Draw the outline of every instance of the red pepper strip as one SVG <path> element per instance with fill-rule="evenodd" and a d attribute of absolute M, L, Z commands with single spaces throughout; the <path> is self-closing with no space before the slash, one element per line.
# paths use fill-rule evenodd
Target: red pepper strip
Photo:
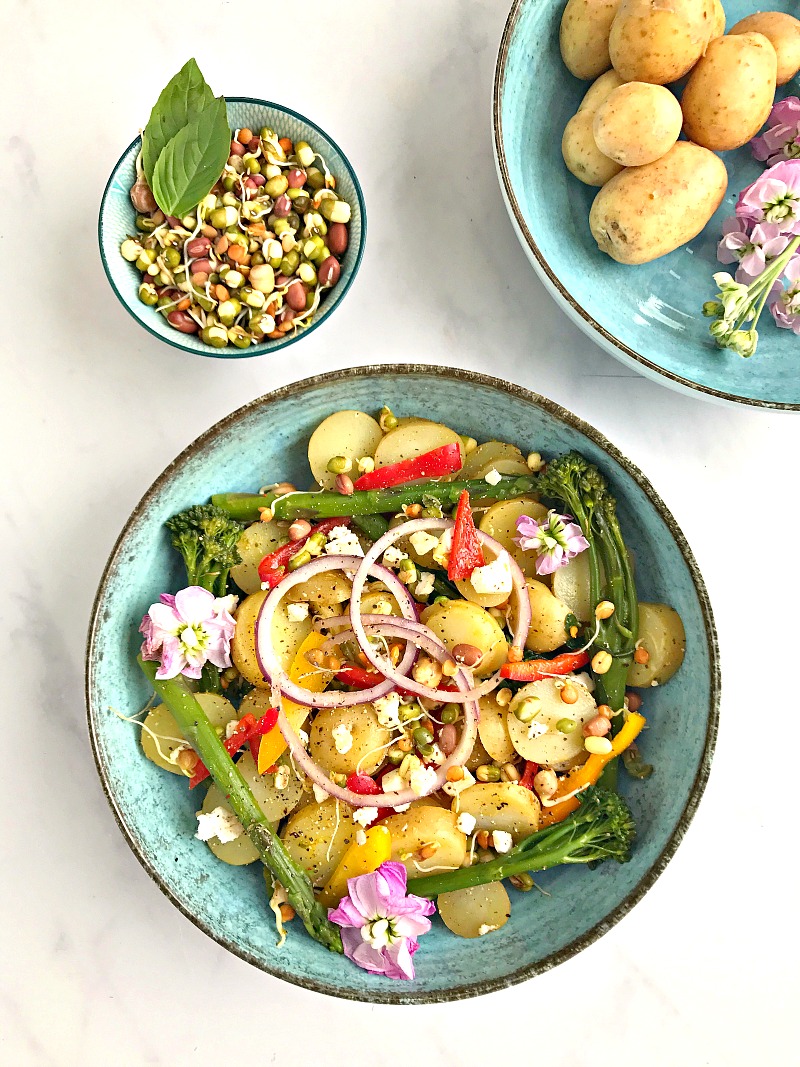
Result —
<path fill-rule="evenodd" d="M 452 543 L 448 565 L 448 578 L 452 581 L 468 579 L 475 568 L 485 565 L 485 559 L 472 515 L 468 491 L 464 490 L 459 497 L 452 537 Z"/>
<path fill-rule="evenodd" d="M 533 780 L 539 769 L 539 765 L 537 763 L 530 761 L 526 761 L 526 765 L 525 770 L 518 784 L 532 791 L 533 789 Z"/>
<path fill-rule="evenodd" d="M 278 709 L 272 708 L 257 720 L 250 712 L 243 716 L 233 734 L 223 742 L 226 751 L 232 756 L 254 738 L 259 738 L 268 733 L 276 727 L 278 718 Z M 190 780 L 189 787 L 193 788 L 208 777 L 210 773 L 202 761 L 198 761 L 194 774 Z"/>
<path fill-rule="evenodd" d="M 515 681 L 530 682 L 541 680 L 551 675 L 566 675 L 586 666 L 591 659 L 587 652 L 562 653 L 550 660 L 538 659 L 523 661 L 516 663 L 507 663 L 502 666 L 500 671 L 501 677 Z"/>
<path fill-rule="evenodd" d="M 335 676 L 337 681 L 356 689 L 366 689 L 377 685 L 384 680 L 383 676 L 376 672 L 369 671 L 357 666 L 351 666 L 349 665 L 342 668 Z"/>
<path fill-rule="evenodd" d="M 311 536 L 318 533 L 327 534 L 337 526 L 348 526 L 351 521 L 349 517 L 327 519 L 312 527 L 308 534 L 296 541 L 290 541 L 263 558 L 258 565 L 259 579 L 271 589 L 275 587 L 285 575 L 289 561 L 302 547 Z"/>
<path fill-rule="evenodd" d="M 459 471 L 463 465 L 460 444 L 452 443 L 434 449 L 418 456 L 379 468 L 360 476 L 354 483 L 355 490 L 367 490 L 382 489 L 425 478 L 440 477 Z"/>

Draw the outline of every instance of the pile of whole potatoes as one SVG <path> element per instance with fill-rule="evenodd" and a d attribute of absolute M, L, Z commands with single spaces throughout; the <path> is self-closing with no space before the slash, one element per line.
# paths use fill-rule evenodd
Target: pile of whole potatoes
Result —
<path fill-rule="evenodd" d="M 777 86 L 787 83 L 800 69 L 800 20 L 782 12 L 752 13 L 725 33 L 725 13 L 720 0 L 568 0 L 561 22 L 560 43 L 562 58 L 573 76 L 593 82 L 563 134 L 562 153 L 569 172 L 587 185 L 601 187 L 590 210 L 590 229 L 600 249 L 622 264 L 640 264 L 663 256 L 694 238 L 705 226 L 721 202 L 727 187 L 727 171 L 717 152 L 740 148 L 756 135 L 769 116 Z M 667 86 L 687 77 L 680 101 Z M 682 129 L 688 140 L 678 141 Z"/>

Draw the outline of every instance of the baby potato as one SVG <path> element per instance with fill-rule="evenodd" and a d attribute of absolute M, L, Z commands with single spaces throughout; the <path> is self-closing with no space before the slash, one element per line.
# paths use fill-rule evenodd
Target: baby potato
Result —
<path fill-rule="evenodd" d="M 596 195 L 590 213 L 590 228 L 599 248 L 621 264 L 641 264 L 663 256 L 691 240 L 703 229 L 721 202 L 727 187 L 727 171 L 721 159 L 706 148 L 680 140 L 660 159 L 641 167 L 627 168 L 609 181 Z"/>
<path fill-rule="evenodd" d="M 376 467 L 381 467 L 412 458 L 452 443 L 458 443 L 461 449 L 461 455 L 463 461 L 463 445 L 460 435 L 451 429 L 441 424 L 425 420 L 418 420 L 396 428 L 387 433 L 377 445 L 374 455 Z"/>
<path fill-rule="evenodd" d="M 409 876 L 416 877 L 430 869 L 442 867 L 459 868 L 466 857 L 467 845 L 466 836 L 456 828 L 456 815 L 448 809 L 426 803 L 420 804 L 415 803 L 405 812 L 397 813 L 382 821 L 391 834 L 391 860 L 404 864 Z M 422 859 L 418 852 L 430 844 L 438 846 L 432 856 Z"/>
<path fill-rule="evenodd" d="M 755 136 L 768 117 L 773 104 L 776 86 L 777 64 L 776 52 L 767 37 L 760 33 L 743 33 L 721 37 L 711 42 L 704 56 L 692 71 L 682 97 L 685 135 L 697 144 L 715 151 L 725 151 L 742 146 Z"/>
<path fill-rule="evenodd" d="M 590 186 L 601 187 L 622 170 L 622 166 L 603 154 L 596 144 L 593 131 L 594 115 L 586 109 L 577 112 L 566 125 L 562 139 L 562 155 L 567 168 L 578 180 Z"/>
<path fill-rule="evenodd" d="M 507 717 L 508 733 L 517 753 L 527 760 L 551 767 L 556 770 L 565 770 L 586 759 L 582 726 L 596 715 L 596 704 L 592 695 L 585 686 L 574 680 L 570 680 L 579 697 L 574 704 L 566 704 L 561 698 L 561 682 L 553 678 L 547 678 L 529 684 L 518 691 L 509 705 Z M 541 703 L 534 722 L 548 728 L 546 732 L 531 737 L 530 725 L 520 721 L 514 713 L 523 701 L 536 697 Z M 575 725 L 568 733 L 558 729 L 557 724 L 564 719 L 573 721 Z"/>
<path fill-rule="evenodd" d="M 609 53 L 613 67 L 625 81 L 637 81 L 663 85 L 678 80 L 689 71 L 703 54 L 709 41 L 715 21 L 714 0 L 673 0 L 663 3 L 652 0 L 622 0 L 611 27 L 609 38 Z"/>
<path fill-rule="evenodd" d="M 498 502 L 488 509 L 479 522 L 479 529 L 495 539 L 509 552 L 519 565 L 526 576 L 535 577 L 535 553 L 523 551 L 514 539 L 518 536 L 516 522 L 521 515 L 526 515 L 537 521 L 543 521 L 547 515 L 547 508 L 532 497 L 526 496 Z"/>
<path fill-rule="evenodd" d="M 315 480 L 325 489 L 334 489 L 336 474 L 326 470 L 331 458 L 342 456 L 350 460 L 354 465 L 360 457 L 372 457 L 383 438 L 383 433 L 377 421 L 364 412 L 353 410 L 336 411 L 320 423 L 311 436 L 308 446 L 308 462 Z"/>
<path fill-rule="evenodd" d="M 270 684 L 261 671 L 255 649 L 255 629 L 259 613 L 269 591 L 262 590 L 247 597 L 240 603 L 235 613 L 236 627 L 231 644 L 231 660 L 246 681 L 259 688 L 269 688 Z M 272 642 L 284 668 L 288 669 L 295 656 L 300 645 L 311 629 L 311 618 L 294 622 L 289 619 L 283 606 L 279 606 L 273 618 L 272 627 Z"/>
<path fill-rule="evenodd" d="M 783 85 L 800 71 L 800 20 L 790 14 L 779 12 L 758 12 L 745 17 L 735 24 L 729 32 L 733 35 L 752 33 L 762 34 L 770 41 L 777 55 L 777 86 Z"/>
<path fill-rule="evenodd" d="M 539 801 L 533 791 L 513 782 L 483 783 L 479 782 L 458 793 L 452 804 L 452 812 L 469 814 L 476 818 L 476 830 L 498 830 L 510 833 L 515 844 L 538 830 L 541 809 Z"/>
<path fill-rule="evenodd" d="M 649 659 L 645 664 L 632 663 L 628 672 L 628 685 L 640 687 L 662 685 L 670 679 L 684 661 L 686 639 L 683 624 L 679 614 L 667 604 L 639 602 L 639 624 L 638 645 L 649 653 Z"/>
<path fill-rule="evenodd" d="M 391 732 L 380 724 L 372 704 L 358 704 L 348 708 L 326 708 L 318 710 L 310 728 L 309 752 L 318 764 L 331 773 L 349 774 L 358 770 L 366 774 L 372 774 L 384 761 L 387 746 L 391 738 Z M 337 750 L 334 730 L 344 727 L 353 740 L 347 751 L 343 753 Z"/>
<path fill-rule="evenodd" d="M 582 552 L 554 572 L 552 587 L 554 595 L 566 604 L 580 622 L 587 622 L 594 616 L 590 593 L 589 552 Z"/>
<path fill-rule="evenodd" d="M 726 29 L 726 15 L 721 0 L 713 0 L 712 28 L 711 29 L 710 40 L 714 40 L 724 34 Z"/>
<path fill-rule="evenodd" d="M 677 141 L 683 122 L 681 107 L 675 96 L 664 86 L 638 82 L 629 82 L 612 91 L 595 113 L 593 121 L 593 135 L 598 148 L 604 155 L 625 167 L 640 166 L 661 158 Z"/>
<path fill-rule="evenodd" d="M 324 609 L 335 607 L 349 600 L 351 591 L 351 584 L 344 575 L 338 572 L 329 571 L 315 575 L 304 582 L 293 587 L 286 595 L 286 601 L 295 603 L 302 602 L 308 603 L 312 613 L 316 614 L 325 613 Z"/>
<path fill-rule="evenodd" d="M 352 819 L 352 810 L 347 806 L 331 798 L 319 804 L 313 803 L 306 804 L 290 816 L 280 837 L 289 854 L 308 874 L 313 886 L 321 886 L 326 883 L 341 860 L 345 851 L 354 840 L 358 828 Z"/>
<path fill-rule="evenodd" d="M 625 83 L 616 71 L 611 69 L 595 80 L 583 98 L 579 106 L 578 111 L 586 110 L 594 113 L 597 109 L 614 90 Z"/>
<path fill-rule="evenodd" d="M 476 678 L 486 677 L 498 670 L 507 659 L 508 643 L 499 624 L 489 612 L 478 605 L 463 601 L 454 600 L 440 606 L 440 610 L 426 616 L 425 623 L 451 652 L 459 644 L 470 644 L 481 650 L 482 659 L 474 670 Z"/>
<path fill-rule="evenodd" d="M 520 449 L 510 444 L 497 441 L 490 441 L 479 445 L 469 453 L 459 474 L 459 478 L 468 479 L 482 479 L 493 469 L 504 475 L 529 475 L 530 471 Z"/>
<path fill-rule="evenodd" d="M 513 760 L 516 754 L 507 729 L 506 720 L 506 708 L 497 704 L 496 691 L 480 698 L 479 703 L 480 715 L 478 729 L 480 739 L 486 751 L 493 761 L 502 764 Z"/>
<path fill-rule="evenodd" d="M 557 598 L 545 584 L 537 580 L 528 578 L 526 582 L 531 605 L 532 617 L 526 644 L 527 648 L 535 652 L 551 652 L 563 645 L 567 637 L 566 626 L 566 618 L 571 612 L 569 606 Z"/>
<path fill-rule="evenodd" d="M 611 26 L 621 0 L 568 0 L 560 23 L 560 48 L 563 61 L 569 70 L 575 77 L 585 80 L 595 78 L 611 66 L 608 47 Z"/>
<path fill-rule="evenodd" d="M 246 594 L 252 594 L 261 591 L 261 580 L 258 574 L 258 565 L 264 557 L 286 542 L 286 532 L 275 522 L 254 522 L 243 531 L 237 543 L 237 548 L 241 557 L 241 562 L 233 566 L 230 573 L 237 586 Z"/>
<path fill-rule="evenodd" d="M 510 917 L 511 903 L 507 892 L 502 882 L 491 882 L 486 884 L 474 886 L 439 895 L 436 902 L 440 917 L 449 930 L 458 936 L 466 938 L 477 938 L 502 927 Z"/>
<path fill-rule="evenodd" d="M 147 758 L 163 769 L 175 774 L 182 774 L 181 769 L 169 759 L 173 752 L 185 744 L 179 726 L 166 705 L 160 704 L 153 707 L 142 723 L 141 739 L 142 749 Z M 207 693 L 196 693 L 195 697 L 213 726 L 225 727 L 227 723 L 240 717 L 233 705 L 222 695 Z"/>

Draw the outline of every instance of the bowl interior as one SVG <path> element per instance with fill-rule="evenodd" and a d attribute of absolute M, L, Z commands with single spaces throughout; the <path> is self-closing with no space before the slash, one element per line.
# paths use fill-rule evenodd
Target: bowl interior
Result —
<path fill-rule="evenodd" d="M 126 838 L 144 866 L 183 912 L 208 934 L 244 958 L 282 978 L 342 997 L 387 1002 L 452 999 L 488 992 L 540 972 L 578 951 L 619 919 L 653 882 L 676 846 L 703 790 L 716 732 L 718 690 L 716 641 L 705 589 L 680 531 L 646 480 L 595 431 L 549 401 L 494 379 L 460 371 L 409 366 L 392 372 L 376 368 L 339 372 L 290 386 L 257 400 L 214 426 L 161 475 L 130 518 L 111 557 L 95 605 L 87 657 L 87 697 L 91 738 L 104 787 Z M 149 763 L 140 752 L 137 729 L 114 714 L 133 715 L 148 699 L 148 688 L 135 662 L 138 621 L 161 591 L 177 589 L 183 579 L 162 525 L 170 515 L 219 491 L 254 490 L 261 484 L 286 479 L 308 485 L 306 442 L 317 422 L 342 406 L 376 412 L 385 403 L 402 416 L 420 413 L 456 424 L 477 439 L 503 438 L 547 455 L 575 448 L 603 467 L 616 494 L 624 533 L 635 554 L 641 598 L 668 601 L 680 611 L 687 631 L 686 664 L 668 685 L 647 693 L 644 708 L 652 727 L 641 744 L 645 755 L 658 769 L 647 782 L 622 781 L 639 827 L 633 858 L 627 865 L 605 864 L 593 872 L 577 868 L 549 871 L 537 879 L 549 895 L 514 893 L 511 922 L 491 937 L 468 942 L 453 936 L 437 919 L 415 958 L 417 977 L 413 984 L 376 978 L 324 950 L 294 926 L 287 947 L 277 952 L 259 866 L 234 869 L 218 862 L 193 836 L 198 799 L 191 798 L 184 782 Z"/>
<path fill-rule="evenodd" d="M 763 172 L 747 147 L 722 154 L 729 176 L 728 192 L 712 220 L 694 241 L 664 257 L 640 266 L 623 266 L 599 251 L 588 227 L 589 210 L 597 190 L 584 185 L 567 172 L 561 154 L 562 131 L 591 83 L 576 80 L 562 63 L 559 47 L 559 29 L 564 0 L 517 0 L 508 21 L 498 61 L 494 105 L 496 150 L 507 203 L 520 240 L 536 270 L 576 323 L 613 355 L 656 380 L 714 398 L 770 406 L 800 407 L 800 377 L 796 372 L 798 341 L 791 332 L 777 329 L 769 312 L 762 316 L 758 352 L 750 361 L 713 345 L 708 332 L 709 321 L 702 316 L 702 303 L 715 297 L 714 271 L 725 270 L 715 258 L 723 219 L 732 213 L 739 191 Z M 723 0 L 729 27 L 753 10 L 752 0 Z M 797 14 L 795 0 L 776 0 L 769 9 Z M 777 91 L 780 98 L 800 92 L 800 81 L 797 77 Z"/>
<path fill-rule="evenodd" d="M 101 202 L 98 228 L 101 256 L 107 276 L 115 292 L 128 311 L 151 333 L 174 346 L 204 356 L 218 358 L 243 358 L 274 352 L 306 336 L 324 321 L 344 297 L 360 266 L 366 235 L 366 213 L 361 188 L 350 162 L 335 142 L 311 121 L 287 108 L 272 103 L 246 98 L 226 98 L 229 121 L 232 129 L 248 127 L 257 130 L 267 126 L 293 141 L 306 140 L 323 158 L 337 181 L 337 193 L 351 204 L 352 214 L 349 229 L 349 245 L 341 261 L 341 276 L 335 287 L 326 294 L 310 326 L 282 339 L 267 340 L 243 350 L 232 345 L 219 350 L 205 344 L 195 335 L 181 333 L 170 326 L 162 315 L 137 299 L 141 275 L 135 266 L 122 258 L 118 249 L 125 238 L 136 233 L 135 213 L 128 193 L 135 179 L 135 163 L 142 142 L 138 137 L 126 150 L 113 170 Z"/>

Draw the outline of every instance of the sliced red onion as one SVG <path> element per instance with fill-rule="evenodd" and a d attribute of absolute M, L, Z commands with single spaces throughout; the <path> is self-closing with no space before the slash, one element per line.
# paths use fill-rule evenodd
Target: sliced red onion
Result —
<path fill-rule="evenodd" d="M 435 778 L 427 792 L 420 795 L 410 788 L 392 792 L 367 795 L 356 793 L 331 781 L 324 770 L 315 762 L 288 721 L 283 711 L 279 712 L 278 724 L 286 741 L 295 764 L 317 785 L 332 797 L 353 807 L 393 808 L 411 803 L 423 795 L 428 795 L 442 788 L 447 779 L 447 771 L 454 766 L 462 766 L 470 755 L 476 739 L 479 709 L 476 701 L 468 701 L 464 706 L 464 724 L 458 744 L 453 752 L 437 769 Z M 463 669 L 459 667 L 453 679 L 462 692 L 469 686 L 469 681 Z M 440 662 L 450 657 L 448 650 L 434 637 L 433 642 L 438 645 L 434 654 Z M 395 628 L 399 628 L 402 620 L 398 620 Z M 362 699 L 366 690 L 358 694 Z"/>
<path fill-rule="evenodd" d="M 275 689 L 294 702 L 303 706 L 319 708 L 338 708 L 371 701 L 387 694 L 395 688 L 394 679 L 387 677 L 374 687 L 356 692 L 339 691 L 315 693 L 291 681 L 276 655 L 272 643 L 272 622 L 277 607 L 290 589 L 318 574 L 333 570 L 356 571 L 360 569 L 361 557 L 345 555 L 331 555 L 319 557 L 300 567 L 282 580 L 264 601 L 257 618 L 255 630 L 255 648 L 259 668 Z M 417 622 L 413 599 L 398 578 L 390 570 L 373 563 L 366 573 L 376 574 L 389 586 L 408 622 Z M 409 642 L 397 669 L 402 676 L 410 667 L 416 655 L 416 648 Z"/>

